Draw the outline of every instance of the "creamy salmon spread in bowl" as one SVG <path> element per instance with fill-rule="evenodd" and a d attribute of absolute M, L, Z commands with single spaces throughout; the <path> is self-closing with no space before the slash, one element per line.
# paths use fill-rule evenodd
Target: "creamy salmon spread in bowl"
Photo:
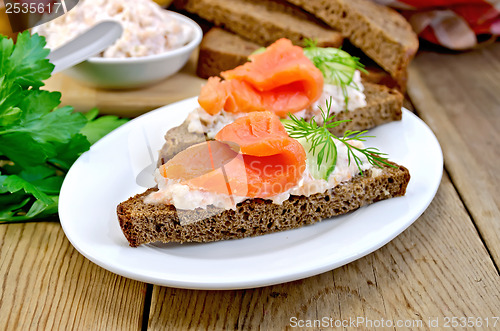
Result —
<path fill-rule="evenodd" d="M 89 59 L 76 66 L 65 71 L 66 74 L 89 85 L 104 88 L 134 88 L 150 84 L 169 77 L 181 69 L 188 60 L 191 54 L 201 41 L 202 31 L 196 22 L 180 14 L 165 10 L 151 0 L 82 0 L 77 6 L 66 14 L 54 20 L 34 28 L 32 33 L 37 33 L 46 37 L 48 47 L 54 49 L 82 33 L 94 25 L 102 21 L 113 20 L 119 22 L 123 29 L 123 34 L 117 41 L 98 56 Z"/>

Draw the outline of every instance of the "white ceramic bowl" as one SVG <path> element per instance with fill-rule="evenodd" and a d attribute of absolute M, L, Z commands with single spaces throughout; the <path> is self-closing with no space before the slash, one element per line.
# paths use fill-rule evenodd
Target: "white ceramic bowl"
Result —
<path fill-rule="evenodd" d="M 162 80 L 176 73 L 185 65 L 194 49 L 200 44 L 203 34 L 201 29 L 197 23 L 183 15 L 173 12 L 169 13 L 179 20 L 186 23 L 193 28 L 193 36 L 191 41 L 184 46 L 161 54 L 132 58 L 111 58 L 93 57 L 63 72 L 69 76 L 93 87 L 118 89 L 135 88 L 151 84 Z"/>

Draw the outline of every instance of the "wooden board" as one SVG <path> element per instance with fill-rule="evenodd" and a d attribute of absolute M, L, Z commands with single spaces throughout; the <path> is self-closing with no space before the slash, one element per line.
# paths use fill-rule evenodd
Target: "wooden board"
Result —
<path fill-rule="evenodd" d="M 500 157 L 500 116 L 500 42 L 475 51 L 452 55 L 421 51 L 411 65 L 408 92 L 416 109 L 416 113 L 428 124 L 435 133 L 442 146 L 446 168 L 473 218 L 483 239 L 497 264 L 500 265 L 500 173 L 497 168 Z"/>
<path fill-rule="evenodd" d="M 47 80 L 45 89 L 53 91 L 60 91 L 62 94 L 62 105 L 71 105 L 78 111 L 85 112 L 95 107 L 99 108 L 101 114 L 113 114 L 125 117 L 134 117 L 149 111 L 174 102 L 199 95 L 202 84 L 207 81 L 197 77 L 195 74 L 197 59 L 197 51 L 195 51 L 184 68 L 180 72 L 161 82 L 143 88 L 130 90 L 112 90 L 98 89 L 84 85 L 68 76 L 63 73 L 59 73 Z"/>
<path fill-rule="evenodd" d="M 497 316 L 500 309 L 500 289 L 498 285 L 498 275 L 491 259 L 477 235 L 473 224 L 446 174 L 445 174 L 437 196 L 427 211 L 408 230 L 381 249 L 362 259 L 335 270 L 302 280 L 256 289 L 232 291 L 196 291 L 154 286 L 149 324 L 149 330 L 201 330 L 244 329 L 281 330 L 291 326 L 291 318 L 310 319 L 332 318 L 338 320 L 361 317 L 373 320 L 381 319 L 419 321 L 425 329 L 429 329 L 429 319 L 439 318 L 442 327 L 446 316 Z"/>
<path fill-rule="evenodd" d="M 99 267 L 88 260 L 76 251 L 66 238 L 58 222 L 45 222 L 41 223 L 11 224 L 0 224 L 0 330 L 133 330 L 141 330 L 144 303 L 146 292 L 146 284 L 134 281 L 118 276 Z"/>

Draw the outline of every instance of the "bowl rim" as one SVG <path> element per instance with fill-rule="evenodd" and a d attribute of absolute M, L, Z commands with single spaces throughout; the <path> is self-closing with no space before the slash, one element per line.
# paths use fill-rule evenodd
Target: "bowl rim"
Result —
<path fill-rule="evenodd" d="M 187 44 L 181 47 L 158 54 L 154 54 L 140 57 L 114 58 L 110 57 L 99 57 L 95 56 L 87 59 L 84 62 L 99 64 L 111 63 L 115 64 L 126 63 L 141 63 L 173 57 L 185 53 L 189 53 L 200 44 L 203 36 L 203 32 L 200 26 L 193 20 L 186 16 L 176 12 L 168 10 L 165 10 L 171 15 L 190 25 L 194 30 L 194 36 L 191 41 Z"/>

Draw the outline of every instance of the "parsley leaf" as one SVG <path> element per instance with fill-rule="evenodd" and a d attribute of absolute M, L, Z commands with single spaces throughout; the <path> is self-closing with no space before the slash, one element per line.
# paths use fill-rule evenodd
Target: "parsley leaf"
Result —
<path fill-rule="evenodd" d="M 91 144 L 95 143 L 97 141 L 111 131 L 124 124 L 128 120 L 120 119 L 116 116 L 105 116 L 98 118 L 94 119 L 97 114 L 97 110 L 94 109 L 85 115 L 90 120 L 80 132 L 85 135 Z"/>
<path fill-rule="evenodd" d="M 61 93 L 40 90 L 44 80 L 49 78 L 54 67 L 46 58 L 50 51 L 44 48 L 46 39 L 38 35 L 31 36 L 27 31 L 18 35 L 17 44 L 0 35 L 0 222 L 28 221 L 57 214 L 58 196 L 65 175 L 75 160 L 82 154 L 89 149 L 91 144 L 126 121 L 113 116 L 97 117 L 98 111 L 93 109 L 87 116 L 74 112 L 72 107 L 60 107 Z"/>
<path fill-rule="evenodd" d="M 10 70 L 9 77 L 17 84 L 26 89 L 30 87 L 34 88 L 38 88 L 44 85 L 43 80 L 48 79 L 54 69 L 54 65 L 46 58 L 50 53 L 49 49 L 45 48 L 45 38 L 36 34 L 32 36 L 26 31 L 18 35 L 16 43 L 10 56 L 8 59 L 8 65 Z"/>
<path fill-rule="evenodd" d="M 33 166 L 44 163 L 47 158 L 56 155 L 52 145 L 48 144 L 38 144 L 29 133 L 21 132 L 13 132 L 8 134 L 2 135 L 0 133 L 0 153 L 4 155 L 12 161 L 22 167 L 26 167 Z"/>

